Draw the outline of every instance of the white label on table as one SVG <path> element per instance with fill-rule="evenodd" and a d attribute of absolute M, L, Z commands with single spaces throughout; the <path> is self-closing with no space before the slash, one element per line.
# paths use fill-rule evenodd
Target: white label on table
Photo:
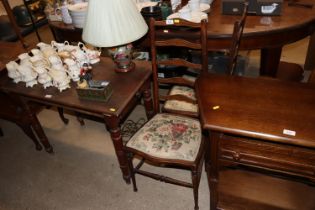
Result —
<path fill-rule="evenodd" d="M 295 136 L 296 134 L 296 132 L 291 130 L 285 129 L 283 129 L 283 134 L 290 135 L 291 136 Z"/>
<path fill-rule="evenodd" d="M 52 95 L 47 94 L 46 96 L 45 94 L 45 98 L 52 98 Z"/>
<path fill-rule="evenodd" d="M 165 78 L 165 77 L 164 73 L 158 73 L 158 77 L 161 78 Z"/>
<path fill-rule="evenodd" d="M 166 22 L 167 25 L 173 25 L 174 23 L 175 22 L 171 19 L 167 19 Z"/>

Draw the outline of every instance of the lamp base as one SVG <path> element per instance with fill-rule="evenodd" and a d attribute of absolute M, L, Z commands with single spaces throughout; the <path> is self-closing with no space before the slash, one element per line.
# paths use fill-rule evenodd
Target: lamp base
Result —
<path fill-rule="evenodd" d="M 117 66 L 116 65 L 115 71 L 119 73 L 124 73 L 129 72 L 135 69 L 135 63 L 131 61 L 130 65 L 128 66 L 130 67 L 124 68 L 120 68 Z"/>

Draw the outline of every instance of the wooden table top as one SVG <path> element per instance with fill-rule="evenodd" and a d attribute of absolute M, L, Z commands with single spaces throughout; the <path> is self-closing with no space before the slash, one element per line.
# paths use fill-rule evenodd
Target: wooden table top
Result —
<path fill-rule="evenodd" d="M 308 8 L 292 6 L 288 6 L 288 0 L 284 0 L 282 7 L 282 14 L 279 16 L 261 16 L 249 15 L 247 18 L 243 38 L 241 45 L 241 49 L 259 49 L 271 47 L 282 46 L 286 44 L 292 43 L 305 37 L 313 33 L 315 29 L 315 2 L 311 0 L 304 0 L 300 2 L 314 4 L 314 7 L 310 9 Z M 208 27 L 207 31 L 208 37 L 208 46 L 209 50 L 224 49 L 228 49 L 230 46 L 231 37 L 233 30 L 234 22 L 240 19 L 242 16 L 232 15 L 221 15 L 221 0 L 214 0 L 208 15 Z M 82 33 L 82 29 L 75 29 L 72 24 L 68 25 L 61 22 L 50 22 L 54 27 L 58 27 L 64 30 L 76 30 L 80 33 Z M 185 36 L 198 37 L 198 34 L 182 34 Z M 168 38 L 172 34 L 170 33 L 165 34 Z"/>
<path fill-rule="evenodd" d="M 263 78 L 257 78 L 235 77 L 232 76 L 207 74 L 200 77 L 196 84 L 196 92 L 199 105 L 203 128 L 206 129 L 253 138 L 257 138 L 266 140 L 315 148 L 315 85 L 280 81 L 275 79 Z M 295 131 L 295 136 L 283 134 L 285 128 L 289 134 Z"/>
<path fill-rule="evenodd" d="M 311 23 L 315 24 L 315 2 L 311 0 L 300 0 L 299 2 L 314 4 L 313 8 L 308 8 L 293 6 L 288 6 L 288 0 L 283 0 L 281 16 L 264 16 L 248 15 L 246 22 L 246 27 L 244 33 L 248 35 L 252 34 L 261 33 L 265 34 L 272 33 L 278 31 L 285 30 L 289 30 L 294 27 L 299 27 L 306 24 Z M 211 6 L 211 10 L 209 14 L 208 23 L 208 34 L 212 36 L 220 36 L 225 35 L 229 36 L 233 30 L 233 26 L 234 22 L 238 20 L 242 16 L 230 15 L 221 15 L 221 0 L 214 0 Z"/>
<path fill-rule="evenodd" d="M 2 91 L 14 93 L 36 101 L 68 108 L 81 111 L 82 112 L 94 113 L 100 115 L 106 114 L 111 115 L 120 115 L 123 111 L 123 110 L 139 89 L 151 75 L 151 63 L 143 61 L 136 62 L 136 70 L 126 73 L 116 73 L 114 70 L 114 62 L 109 58 L 101 58 L 101 62 L 97 64 L 93 65 L 92 73 L 93 75 L 93 79 L 100 80 L 107 80 L 111 82 L 113 90 L 113 93 L 108 102 L 99 102 L 88 100 L 80 100 L 75 89 L 76 85 L 73 81 L 71 84 L 71 88 L 60 92 L 56 87 L 51 87 L 44 89 L 42 85 L 38 84 L 31 88 L 26 88 L 23 82 L 16 84 L 8 77 L 4 74 L 0 79 L 0 88 Z M 47 98 L 47 95 L 51 95 L 51 98 Z"/>
<path fill-rule="evenodd" d="M 6 64 L 7 63 L 12 60 L 17 58 L 18 55 L 24 52 L 26 52 L 20 42 L 6 42 L 0 41 L 0 70 L 4 69 Z"/>
<path fill-rule="evenodd" d="M 288 0 L 284 0 L 282 6 L 282 12 L 280 16 L 262 16 L 248 15 L 242 38 L 241 49 L 247 50 L 267 48 L 270 47 L 277 47 L 292 43 L 305 37 L 313 33 L 315 26 L 315 2 L 311 0 L 303 0 L 300 2 L 314 4 L 312 9 L 301 7 L 288 6 Z M 208 16 L 208 49 L 215 49 L 230 48 L 230 41 L 233 29 L 234 22 L 240 19 L 242 16 L 230 15 L 221 15 L 221 0 L 214 0 L 211 6 L 211 10 Z"/>

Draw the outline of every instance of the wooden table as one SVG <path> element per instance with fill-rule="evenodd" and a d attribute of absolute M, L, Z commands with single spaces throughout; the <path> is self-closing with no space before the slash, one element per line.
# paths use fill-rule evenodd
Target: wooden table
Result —
<path fill-rule="evenodd" d="M 71 110 L 78 112 L 103 118 L 106 128 L 109 130 L 124 179 L 129 183 L 129 173 L 125 154 L 123 150 L 123 145 L 120 127 L 122 122 L 138 103 L 141 98 L 143 99 L 148 119 L 153 115 L 153 111 L 150 82 L 151 78 L 151 63 L 142 61 L 136 62 L 136 70 L 126 73 L 116 73 L 114 70 L 114 64 L 110 58 L 102 58 L 100 63 L 93 65 L 93 79 L 100 80 L 107 80 L 112 83 L 113 93 L 108 102 L 99 102 L 87 100 L 80 100 L 77 95 L 75 88 L 76 84 L 72 82 L 71 88 L 61 92 L 55 87 L 51 87 L 45 90 L 41 85 L 37 85 L 32 88 L 26 88 L 24 83 L 21 82 L 17 84 L 13 83 L 11 79 L 6 76 L 0 77 L 0 90 L 11 95 L 14 95 L 24 101 L 24 105 L 28 112 L 30 118 L 31 118 L 37 133 L 46 150 L 51 150 L 51 147 L 46 136 L 41 127 L 35 113 L 32 113 L 28 102 L 37 102 L 43 104 L 51 105 Z"/>
<path fill-rule="evenodd" d="M 61 42 L 68 41 L 71 43 L 72 42 L 83 42 L 82 37 L 82 29 L 80 28 L 76 28 L 72 25 L 74 24 L 66 24 L 62 22 L 58 21 L 49 21 L 49 26 L 52 32 L 54 38 L 57 42 Z"/>
<path fill-rule="evenodd" d="M 0 118 L 16 123 L 34 143 L 37 150 L 41 150 L 42 147 L 34 133 L 31 123 L 25 109 L 23 109 L 22 104 L 18 99 L 14 98 L 9 94 L 4 93 L 0 91 Z M 27 52 L 26 51 L 20 42 L 6 42 L 0 41 L 0 77 L 6 77 L 7 73 L 5 70 L 5 65 L 10 61 L 16 59 L 19 54 Z M 4 135 L 0 126 L 0 136 Z"/>
<path fill-rule="evenodd" d="M 261 49 L 260 75 L 264 75 L 275 76 L 278 65 L 280 60 L 282 48 L 285 45 L 295 42 L 313 34 L 315 29 L 315 6 L 311 9 L 299 7 L 288 6 L 288 1 L 284 0 L 282 7 L 282 12 L 281 16 L 248 16 L 240 49 L 246 50 Z M 209 12 L 208 35 L 208 48 L 212 50 L 229 47 L 230 45 L 231 34 L 233 30 L 233 23 L 241 17 L 226 15 L 221 15 L 221 1 L 215 0 L 212 6 L 210 14 Z M 302 2 L 314 4 L 314 1 L 310 0 L 304 0 Z"/>
<path fill-rule="evenodd" d="M 13 59 L 16 59 L 19 54 L 26 52 L 21 43 L 13 42 L 6 42 L 0 41 L 0 49 L 1 47 L 0 54 L 0 71 L 4 69 L 6 64 L 7 63 Z"/>
<path fill-rule="evenodd" d="M 312 9 L 301 7 L 288 6 L 288 1 L 284 0 L 281 16 L 248 16 L 240 49 L 243 50 L 250 50 L 261 49 L 261 54 L 260 71 L 261 75 L 275 76 L 277 71 L 281 55 L 282 47 L 285 45 L 295 42 L 313 34 L 315 29 L 315 3 L 311 0 L 303 0 L 303 2 L 314 4 Z M 221 0 L 214 0 L 211 6 L 211 10 L 208 17 L 208 50 L 216 50 L 229 49 L 231 44 L 231 38 L 234 22 L 240 19 L 240 16 L 228 15 L 221 15 Z M 61 32 L 64 31 L 74 31 L 79 34 L 75 37 L 80 37 L 82 30 L 80 29 L 76 29 L 71 25 L 67 25 L 60 22 L 51 22 L 49 23 L 54 29 L 59 28 Z M 140 40 L 136 43 L 149 47 L 150 46 L 148 37 L 145 37 Z M 189 33 L 183 33 L 183 36 L 187 36 L 194 38 L 198 36 L 197 34 Z M 160 36 L 169 37 L 173 35 L 170 33 L 159 33 Z M 63 40 L 60 36 L 56 36 L 58 40 Z"/>
<path fill-rule="evenodd" d="M 206 150 L 211 153 L 207 155 L 207 165 L 208 179 L 210 191 L 210 210 L 218 209 L 218 205 L 219 199 L 217 190 L 219 181 L 219 174 L 218 167 L 222 165 L 237 165 L 251 167 L 260 169 L 303 178 L 315 182 L 315 86 L 309 84 L 293 83 L 276 80 L 276 79 L 236 77 L 221 75 L 215 75 L 205 74 L 200 77 L 196 84 L 196 89 L 203 129 L 209 131 L 210 148 Z"/>

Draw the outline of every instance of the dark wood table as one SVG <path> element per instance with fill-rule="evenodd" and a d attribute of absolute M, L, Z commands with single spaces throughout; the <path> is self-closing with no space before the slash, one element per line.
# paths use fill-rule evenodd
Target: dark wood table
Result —
<path fill-rule="evenodd" d="M 260 75 L 264 75 L 275 76 L 280 60 L 282 48 L 285 45 L 295 42 L 313 34 L 315 29 L 315 7 L 314 1 L 310 0 L 303 0 L 300 2 L 314 4 L 312 9 L 301 7 L 288 6 L 288 0 L 283 0 L 282 11 L 281 16 L 248 16 L 241 45 L 240 49 L 246 50 L 261 49 Z M 241 17 L 229 15 L 221 15 L 221 1 L 214 0 L 208 19 L 208 48 L 212 50 L 229 47 L 230 45 L 231 34 L 233 30 L 233 23 Z"/>
<path fill-rule="evenodd" d="M 268 172 L 279 173 L 286 176 L 301 178 L 315 183 L 315 85 L 280 81 L 275 79 L 261 78 L 252 78 L 205 74 L 200 77 L 196 84 L 196 91 L 199 105 L 202 124 L 203 128 L 209 132 L 209 144 L 207 159 L 207 168 L 210 193 L 210 209 L 214 210 L 221 206 L 218 194 L 219 172 L 218 168 L 225 165 L 244 166 Z"/>
<path fill-rule="evenodd" d="M 282 47 L 285 45 L 295 42 L 313 34 L 315 29 L 315 3 L 311 0 L 301 0 L 302 2 L 307 3 L 314 4 L 314 8 L 311 8 L 288 6 L 288 0 L 284 0 L 282 7 L 282 12 L 281 16 L 254 16 L 250 15 L 247 19 L 246 25 L 244 30 L 244 34 L 240 48 L 242 50 L 250 50 L 261 49 L 261 54 L 260 71 L 261 75 L 275 76 L 277 71 L 281 55 Z M 234 22 L 241 18 L 240 16 L 228 15 L 221 15 L 221 0 L 214 0 L 211 6 L 211 10 L 208 17 L 208 50 L 217 50 L 228 49 L 230 45 Z M 71 25 L 67 25 L 60 22 L 51 22 L 49 23 L 54 29 L 59 28 L 59 31 L 75 31 L 78 35 L 75 37 L 81 37 L 82 29 L 76 29 Z M 148 37 L 145 37 L 136 43 L 149 47 L 150 46 Z M 160 33 L 160 36 L 171 37 L 172 33 Z M 199 35 L 190 33 L 185 35 L 183 32 L 183 36 L 197 37 Z M 63 40 L 60 36 L 56 36 L 58 40 Z"/>
<path fill-rule="evenodd" d="M 30 119 L 27 115 L 27 113 L 23 106 L 22 102 L 17 98 L 12 97 L 10 94 L 7 94 L 0 91 L 0 118 L 10 121 L 17 124 L 34 143 L 37 150 L 41 150 L 42 148 L 41 144 L 39 143 L 37 138 L 33 130 Z M 26 51 L 23 46 L 20 42 L 6 42 L 0 41 L 0 77 L 6 77 L 7 73 L 5 69 L 5 65 L 10 61 L 16 59 L 19 54 L 27 52 Z M 4 135 L 4 134 L 0 126 L 0 136 Z M 40 108 L 32 106 L 34 111 Z"/>
<path fill-rule="evenodd" d="M 142 61 L 136 62 L 136 70 L 126 73 L 116 73 L 114 70 L 114 64 L 110 58 L 101 58 L 101 62 L 97 64 L 93 65 L 93 79 L 100 80 L 109 80 L 113 89 L 113 94 L 107 102 L 99 102 L 88 100 L 80 100 L 77 95 L 75 82 L 71 84 L 71 88 L 61 92 L 55 87 L 51 87 L 45 90 L 41 85 L 37 85 L 32 88 L 26 88 L 24 83 L 14 84 L 12 80 L 5 75 L 0 77 L 0 90 L 8 94 L 13 95 L 21 99 L 24 103 L 25 109 L 27 109 L 35 129 L 46 150 L 51 151 L 52 148 L 36 116 L 29 107 L 29 102 L 37 102 L 42 104 L 51 105 L 98 117 L 104 119 L 105 126 L 109 130 L 124 179 L 129 183 L 129 173 L 125 154 L 123 150 L 123 145 L 120 126 L 123 121 L 138 103 L 141 98 L 143 99 L 148 119 L 153 115 L 153 108 L 152 104 L 150 83 L 151 79 L 151 63 Z"/>
<path fill-rule="evenodd" d="M 7 63 L 13 59 L 16 59 L 19 54 L 26 52 L 26 51 L 20 42 L 8 42 L 0 41 L 0 49 L 1 47 L 0 54 L 0 71 L 4 69 L 6 64 Z"/>
<path fill-rule="evenodd" d="M 62 22 L 58 21 L 49 21 L 48 23 L 54 38 L 57 42 L 61 42 L 68 41 L 71 43 L 72 42 L 83 42 L 82 37 L 82 29 L 80 28 L 75 28 L 73 24 L 66 24 Z"/>

